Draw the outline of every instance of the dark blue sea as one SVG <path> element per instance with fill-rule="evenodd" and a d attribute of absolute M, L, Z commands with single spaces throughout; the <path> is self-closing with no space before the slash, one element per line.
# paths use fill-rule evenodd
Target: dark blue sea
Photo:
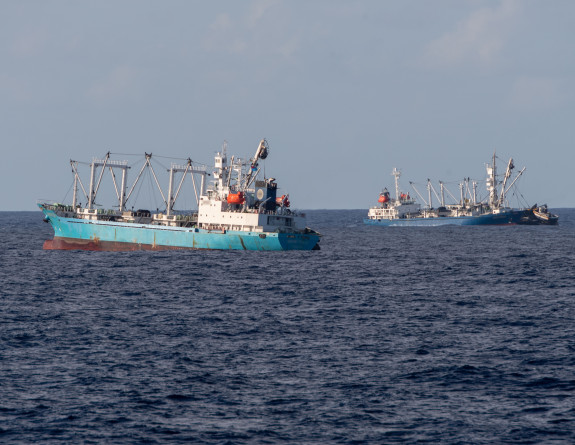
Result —
<path fill-rule="evenodd" d="M 106 252 L 42 251 L 42 243 L 53 234 L 39 212 L 0 212 L 0 443 L 147 443 L 256 444 L 505 443 L 575 443 L 575 209 L 559 209 L 560 226 L 385 228 L 362 225 L 365 210 L 308 211 L 308 225 L 324 234 L 319 252 L 191 251 L 110 253 Z"/>

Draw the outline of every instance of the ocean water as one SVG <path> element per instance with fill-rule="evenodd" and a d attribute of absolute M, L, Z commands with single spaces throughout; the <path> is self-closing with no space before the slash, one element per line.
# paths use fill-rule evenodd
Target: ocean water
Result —
<path fill-rule="evenodd" d="M 324 234 L 321 251 L 303 252 L 186 251 L 109 253 L 102 252 L 42 251 L 42 242 L 53 234 L 39 212 L 0 212 L 0 443 L 177 443 L 237 444 L 514 443 L 575 443 L 575 209 L 559 209 L 559 227 L 479 227 L 387 228 L 363 226 L 364 210 L 308 211 L 308 225 Z"/>

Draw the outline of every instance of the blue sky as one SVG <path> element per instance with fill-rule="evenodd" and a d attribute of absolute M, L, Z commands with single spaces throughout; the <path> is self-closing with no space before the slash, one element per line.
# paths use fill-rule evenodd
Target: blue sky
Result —
<path fill-rule="evenodd" d="M 0 3 L 0 150 L 0 210 L 33 210 L 38 197 L 62 201 L 72 182 L 68 159 L 88 161 L 105 153 L 141 153 L 188 158 L 209 164 L 225 139 L 230 153 L 250 157 L 264 136 L 272 148 L 265 167 L 297 208 L 366 208 L 374 204 L 383 186 L 392 186 L 392 167 L 402 169 L 405 190 L 410 180 L 423 184 L 427 178 L 449 182 L 468 177 L 484 180 L 484 166 L 496 149 L 502 164 L 510 157 L 527 169 L 519 184 L 527 202 L 574 208 L 574 151 L 575 2 L 568 0 L 436 0 L 367 1 L 333 0 L 159 1 L 5 0 Z"/>

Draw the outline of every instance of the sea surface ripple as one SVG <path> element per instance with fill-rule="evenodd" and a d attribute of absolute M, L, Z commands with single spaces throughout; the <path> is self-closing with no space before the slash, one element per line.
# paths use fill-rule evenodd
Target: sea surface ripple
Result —
<path fill-rule="evenodd" d="M 215 444 L 424 443 L 575 443 L 575 209 L 559 209 L 559 227 L 485 227 L 383 228 L 362 225 L 365 210 L 308 211 L 308 225 L 323 233 L 322 251 L 304 252 L 185 251 L 112 253 L 108 252 L 42 251 L 42 242 L 53 234 L 39 212 L 0 212 L 0 344 L 0 443 L 202 443 Z"/>

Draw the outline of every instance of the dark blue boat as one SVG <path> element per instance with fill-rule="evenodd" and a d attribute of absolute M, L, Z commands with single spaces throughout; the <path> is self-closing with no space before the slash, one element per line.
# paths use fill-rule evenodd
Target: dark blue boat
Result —
<path fill-rule="evenodd" d="M 509 206 L 507 200 L 507 193 L 514 185 L 525 169 L 521 170 L 514 179 L 510 180 L 514 168 L 513 159 L 509 160 L 505 174 L 501 180 L 497 177 L 496 168 L 496 157 L 494 153 L 492 164 L 487 165 L 487 185 L 488 197 L 483 200 L 477 200 L 477 182 L 466 179 L 460 185 L 460 198 L 458 203 L 452 204 L 445 204 L 445 187 L 441 181 L 439 194 L 434 188 L 429 180 L 427 184 L 428 200 L 424 199 L 412 182 L 411 184 L 416 194 L 427 204 L 423 207 L 408 193 L 401 192 L 399 184 L 400 171 L 394 168 L 392 174 L 395 178 L 395 198 L 391 198 L 387 188 L 381 193 L 378 200 L 379 205 L 369 209 L 368 216 L 364 220 L 364 224 L 383 226 L 431 226 L 454 225 L 537 225 L 546 224 L 553 225 L 558 223 L 558 216 L 550 213 L 546 206 L 524 208 L 516 209 Z M 432 198 L 434 194 L 440 203 L 438 207 L 434 208 Z"/>

